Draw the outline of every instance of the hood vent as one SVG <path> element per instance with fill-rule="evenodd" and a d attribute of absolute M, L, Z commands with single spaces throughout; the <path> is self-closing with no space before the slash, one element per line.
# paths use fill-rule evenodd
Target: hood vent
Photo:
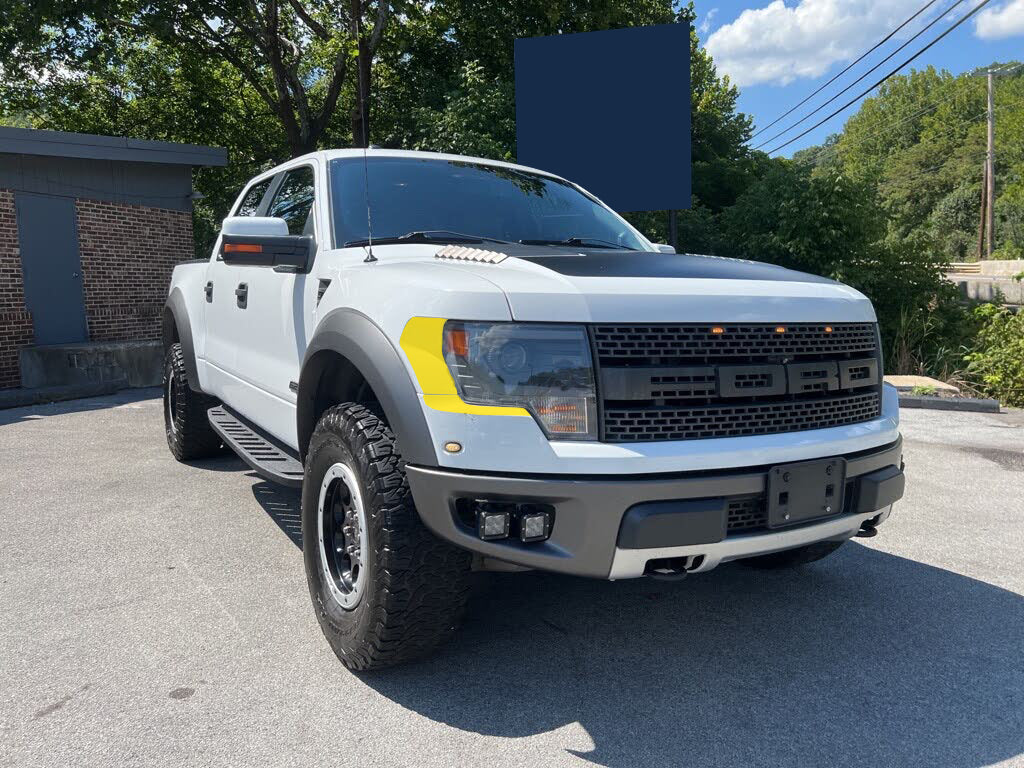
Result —
<path fill-rule="evenodd" d="M 435 255 L 435 258 L 479 263 L 498 264 L 508 258 L 507 254 L 495 251 L 452 245 L 448 245 L 440 249 Z"/>

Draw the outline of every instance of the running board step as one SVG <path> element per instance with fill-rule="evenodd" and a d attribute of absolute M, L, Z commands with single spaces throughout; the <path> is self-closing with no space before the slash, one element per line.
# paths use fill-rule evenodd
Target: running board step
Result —
<path fill-rule="evenodd" d="M 289 487 L 301 488 L 303 477 L 303 467 L 300 461 L 289 451 L 274 440 L 223 406 L 218 406 L 208 410 L 208 418 L 212 427 L 229 447 L 247 464 L 262 477 L 272 482 Z"/>

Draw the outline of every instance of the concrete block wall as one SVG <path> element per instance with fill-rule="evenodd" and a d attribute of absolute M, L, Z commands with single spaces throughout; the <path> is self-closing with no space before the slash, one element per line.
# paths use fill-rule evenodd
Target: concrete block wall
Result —
<path fill-rule="evenodd" d="M 18 242 L 18 234 L 13 192 L 0 189 L 0 389 L 19 386 L 18 354 L 21 348 L 33 344 L 33 330 L 31 314 L 26 310 L 24 302 L 23 281 Z"/>

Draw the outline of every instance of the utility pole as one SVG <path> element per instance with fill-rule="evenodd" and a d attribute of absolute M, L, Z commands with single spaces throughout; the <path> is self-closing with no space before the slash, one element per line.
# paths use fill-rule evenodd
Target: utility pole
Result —
<path fill-rule="evenodd" d="M 987 74 L 987 138 L 986 177 L 985 181 L 986 197 L 985 223 L 986 231 L 986 258 L 991 259 L 994 248 L 994 197 L 995 185 L 994 176 L 995 172 L 994 159 L 995 145 L 994 84 L 994 71 L 990 69 Z"/>
<path fill-rule="evenodd" d="M 985 234 L 987 217 L 986 213 L 988 170 L 988 164 L 987 159 L 983 163 L 983 182 L 981 192 L 979 225 L 978 232 L 977 255 L 979 262 L 985 258 Z"/>
<path fill-rule="evenodd" d="M 985 168 L 982 191 L 981 218 L 979 228 L 979 260 L 992 257 L 995 246 L 994 240 L 995 230 L 994 210 L 995 182 L 995 122 L 994 89 L 996 75 L 1009 75 L 1024 67 L 1024 63 L 986 69 L 987 83 L 987 149 L 985 161 Z"/>

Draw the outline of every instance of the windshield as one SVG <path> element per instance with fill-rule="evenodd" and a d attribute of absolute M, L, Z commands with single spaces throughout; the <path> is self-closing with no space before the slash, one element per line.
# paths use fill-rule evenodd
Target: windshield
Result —
<path fill-rule="evenodd" d="M 365 173 L 362 157 L 336 159 L 330 162 L 331 194 L 335 243 L 337 247 L 366 240 L 368 233 L 366 190 L 368 186 L 373 241 L 426 232 L 440 243 L 450 233 L 515 242 L 565 243 L 577 248 L 593 244 L 637 250 L 650 249 L 623 220 L 568 183 L 540 175 L 509 168 L 440 158 L 367 157 Z"/>

